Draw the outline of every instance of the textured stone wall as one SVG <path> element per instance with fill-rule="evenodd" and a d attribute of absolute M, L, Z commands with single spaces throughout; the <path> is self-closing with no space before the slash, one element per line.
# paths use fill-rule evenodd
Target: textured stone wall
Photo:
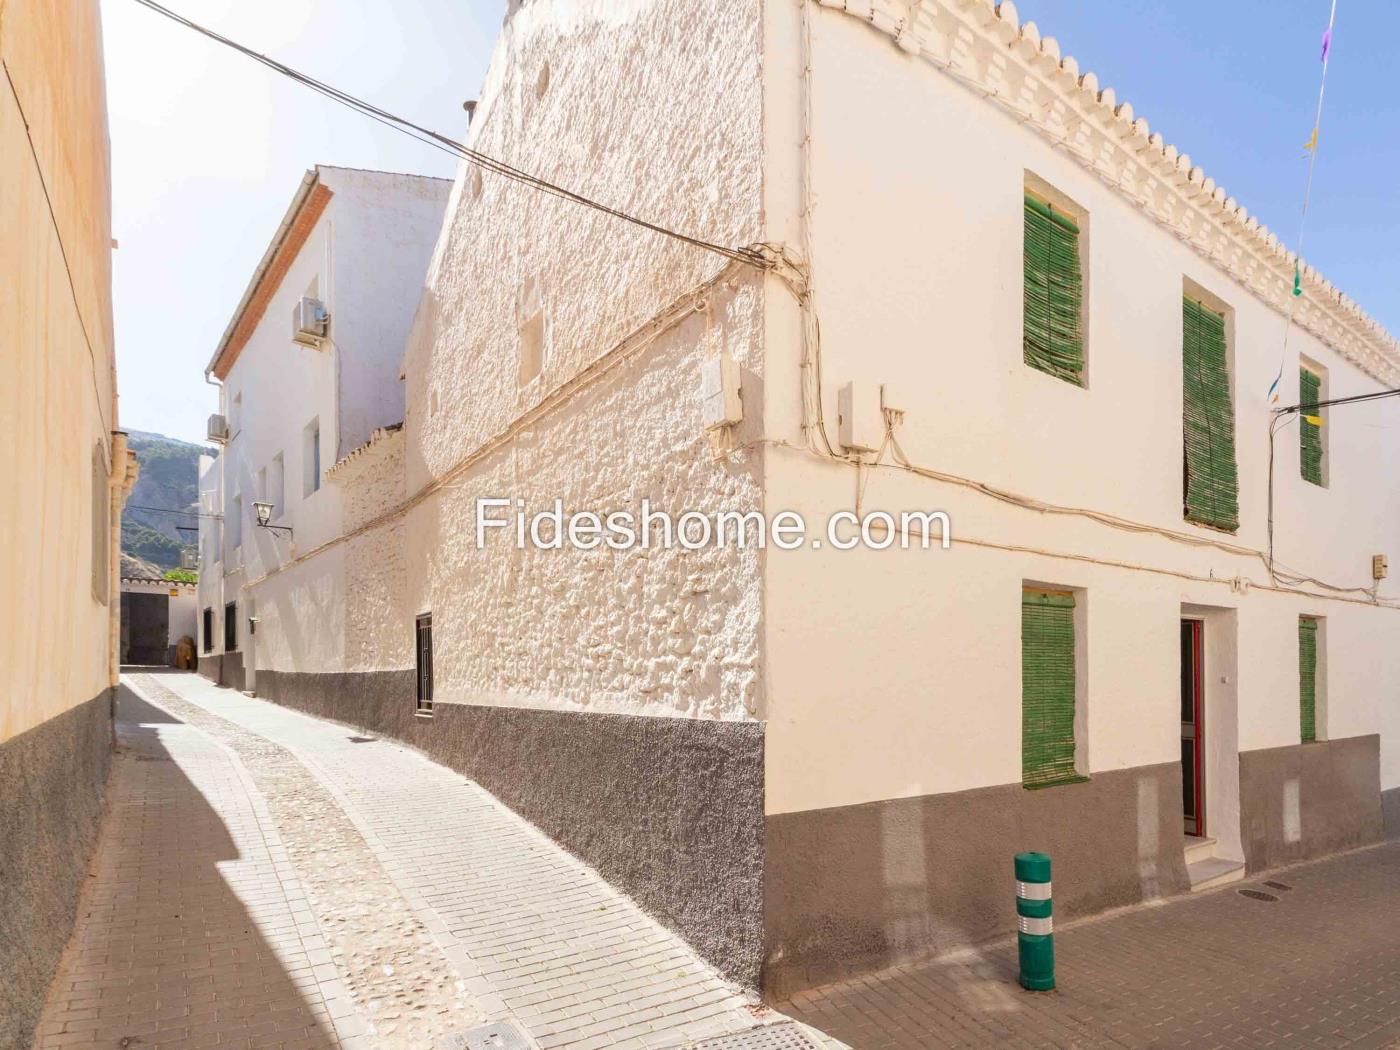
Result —
<path fill-rule="evenodd" d="M 761 284 L 741 273 L 625 364 L 525 425 L 519 421 L 684 293 L 724 269 L 724 259 L 467 168 L 458 180 L 407 356 L 407 490 L 411 493 L 473 454 L 478 463 L 413 513 L 408 530 L 410 607 L 433 611 L 438 701 L 607 710 L 728 719 L 753 718 L 759 710 L 757 556 L 752 552 L 515 552 L 496 533 L 485 552 L 475 549 L 475 498 L 481 496 L 523 497 L 535 509 L 559 497 L 567 509 L 635 509 L 643 496 L 671 509 L 749 509 L 761 504 L 757 452 L 712 463 L 699 415 L 700 361 L 724 348 L 741 362 L 755 391 L 761 378 Z M 476 148 L 637 214 L 722 243 L 743 245 L 759 239 L 761 163 L 758 3 L 657 1 L 621 4 L 527 4 L 507 20 L 470 136 Z M 542 375 L 523 387 L 518 382 L 519 327 L 535 296 L 544 312 L 545 354 Z"/>

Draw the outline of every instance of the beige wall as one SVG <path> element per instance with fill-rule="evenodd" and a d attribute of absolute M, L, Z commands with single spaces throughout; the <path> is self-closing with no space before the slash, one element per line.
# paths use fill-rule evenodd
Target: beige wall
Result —
<path fill-rule="evenodd" d="M 94 502 L 111 500 L 104 477 L 95 495 L 92 463 L 96 448 L 105 473 L 112 460 L 115 401 L 110 279 L 110 222 L 108 140 L 97 0 L 5 0 L 0 5 L 0 52 L 6 76 L 0 82 L 0 358 L 6 378 L 0 385 L 0 430 L 7 444 L 0 465 L 0 536 L 6 537 L 0 556 L 0 740 L 8 739 L 99 694 L 110 682 L 113 606 L 92 596 Z M 103 597 L 116 592 L 109 577 L 100 587 Z M 113 563 L 109 533 L 107 564 Z"/>

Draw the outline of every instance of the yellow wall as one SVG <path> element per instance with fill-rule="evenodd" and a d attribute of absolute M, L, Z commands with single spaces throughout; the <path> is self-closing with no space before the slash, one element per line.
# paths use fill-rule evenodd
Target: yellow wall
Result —
<path fill-rule="evenodd" d="M 111 468 L 116 409 L 111 298 L 109 150 L 98 0 L 0 0 L 0 367 L 0 684 L 0 742 L 101 694 L 111 681 L 111 616 L 116 604 L 109 571 L 104 586 L 114 600 L 100 601 L 92 594 L 94 503 L 104 499 L 111 528 L 117 527 L 106 477 L 94 492 L 93 454 Z M 124 476 L 126 452 L 119 442 L 115 451 Z M 110 570 L 115 554 L 108 532 L 106 560 Z"/>

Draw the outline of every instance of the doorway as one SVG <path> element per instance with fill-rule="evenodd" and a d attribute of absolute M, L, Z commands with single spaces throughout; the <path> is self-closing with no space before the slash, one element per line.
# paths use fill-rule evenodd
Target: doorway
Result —
<path fill-rule="evenodd" d="M 1201 837 L 1205 836 L 1204 731 L 1204 698 L 1203 694 L 1204 638 L 1203 621 L 1196 619 L 1181 619 L 1181 750 L 1184 828 L 1186 835 Z"/>

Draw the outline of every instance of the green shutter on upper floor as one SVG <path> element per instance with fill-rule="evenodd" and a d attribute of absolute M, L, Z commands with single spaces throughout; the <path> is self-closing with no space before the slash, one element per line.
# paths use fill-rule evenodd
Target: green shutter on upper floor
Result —
<path fill-rule="evenodd" d="M 1311 617 L 1300 617 L 1298 623 L 1300 690 L 1300 738 L 1303 743 L 1316 741 L 1316 684 L 1318 621 Z"/>
<path fill-rule="evenodd" d="M 1323 455 L 1321 425 L 1313 421 L 1319 418 L 1317 405 L 1321 398 L 1321 377 L 1305 368 L 1300 368 L 1300 457 L 1301 475 L 1306 481 L 1322 486 L 1322 459 Z"/>
<path fill-rule="evenodd" d="M 1235 452 L 1234 426 L 1224 316 L 1187 297 L 1183 302 L 1184 468 L 1184 513 L 1187 520 L 1233 532 L 1238 528 L 1238 479 Z"/>
<path fill-rule="evenodd" d="M 1069 216 L 1027 195 L 1024 210 L 1024 318 L 1023 347 L 1025 364 L 1079 385 L 1083 383 L 1082 285 L 1079 256 L 1079 228 Z"/>
<path fill-rule="evenodd" d="M 1022 718 L 1023 784 L 1029 788 L 1078 780 L 1075 762 L 1075 663 L 1074 598 L 1071 594 L 1024 590 L 1022 608 Z"/>

